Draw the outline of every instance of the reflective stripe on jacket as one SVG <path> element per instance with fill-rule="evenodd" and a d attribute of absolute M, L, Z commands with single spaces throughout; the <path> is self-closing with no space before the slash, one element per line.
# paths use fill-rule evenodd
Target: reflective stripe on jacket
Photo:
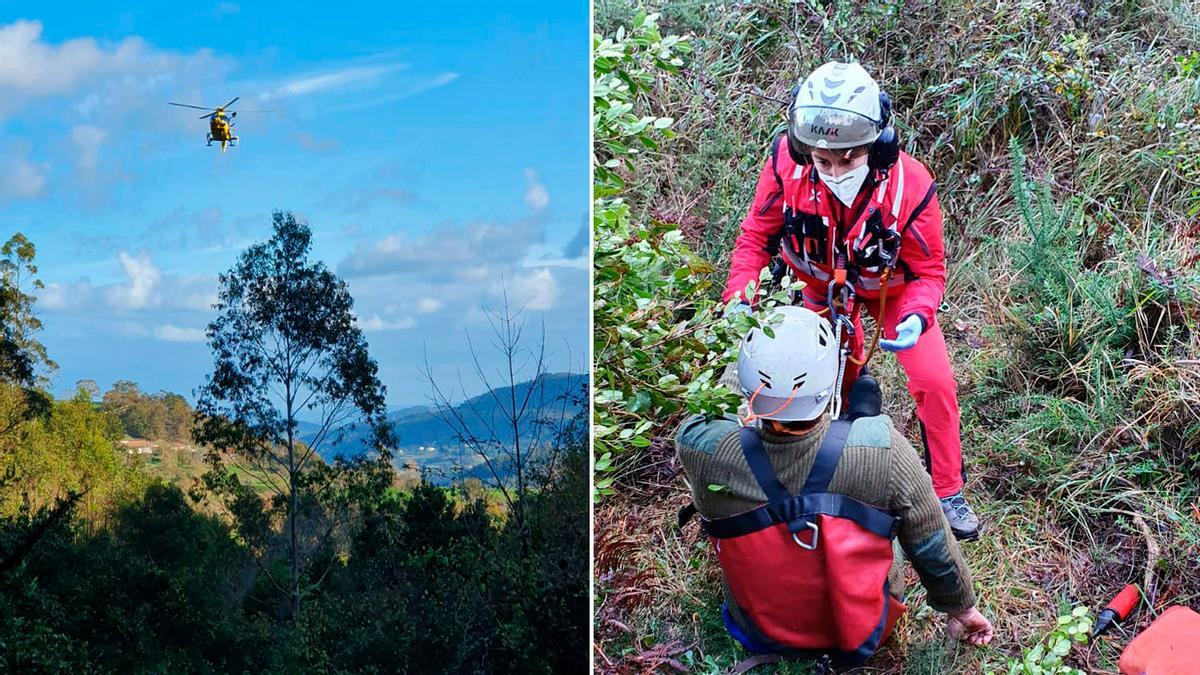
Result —
<path fill-rule="evenodd" d="M 867 183 L 875 193 L 855 203 L 862 206 L 855 223 L 837 222 L 835 211 L 848 213 L 852 210 L 830 205 L 836 198 L 818 177 L 810 165 L 797 165 L 788 154 L 783 134 L 776 141 L 759 177 L 754 200 L 742 224 L 735 247 L 723 301 L 742 296 L 747 285 L 758 280 L 760 273 L 775 253 L 781 253 L 797 277 L 823 295 L 833 274 L 833 261 L 840 250 L 848 253 L 850 265 L 858 268 L 855 292 L 867 299 L 880 298 L 880 267 L 868 240 L 868 220 L 876 218 L 875 226 L 893 229 L 901 234 L 899 260 L 887 291 L 890 298 L 900 298 L 902 316 L 917 314 L 929 326 L 945 291 L 945 269 L 942 217 L 932 176 L 920 162 L 903 152 L 885 180 L 873 175 L 876 184 Z"/>

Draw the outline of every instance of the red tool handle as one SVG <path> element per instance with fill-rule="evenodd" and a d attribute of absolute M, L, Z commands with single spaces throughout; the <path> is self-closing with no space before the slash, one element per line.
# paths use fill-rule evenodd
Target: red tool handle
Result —
<path fill-rule="evenodd" d="M 1111 609 L 1117 616 L 1122 621 L 1138 603 L 1141 597 L 1140 592 L 1136 585 L 1131 584 L 1124 587 L 1120 592 L 1104 609 Z"/>

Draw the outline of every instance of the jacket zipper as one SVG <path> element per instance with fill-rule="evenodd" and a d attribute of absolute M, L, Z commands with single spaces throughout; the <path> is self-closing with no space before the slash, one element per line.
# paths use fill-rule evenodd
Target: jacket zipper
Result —
<path fill-rule="evenodd" d="M 782 191 L 778 191 L 772 195 L 764 206 L 759 210 L 758 215 L 761 216 L 766 214 L 767 212 L 773 205 L 782 195 Z"/>

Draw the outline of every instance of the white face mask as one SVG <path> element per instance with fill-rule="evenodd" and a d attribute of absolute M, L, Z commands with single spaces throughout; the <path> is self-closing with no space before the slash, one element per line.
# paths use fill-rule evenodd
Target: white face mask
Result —
<path fill-rule="evenodd" d="M 835 178 L 831 175 L 817 170 L 818 176 L 843 204 L 850 207 L 858 194 L 869 173 L 869 166 L 865 162 L 862 166 L 846 172 Z"/>

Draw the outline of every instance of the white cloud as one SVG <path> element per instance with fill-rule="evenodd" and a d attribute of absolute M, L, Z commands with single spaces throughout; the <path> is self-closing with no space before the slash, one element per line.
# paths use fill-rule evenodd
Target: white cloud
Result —
<path fill-rule="evenodd" d="M 521 266 L 527 268 L 546 268 L 553 267 L 568 268 L 584 270 L 591 268 L 591 262 L 585 257 L 582 256 L 573 258 L 559 258 L 551 257 L 535 259 L 523 261 Z"/>
<path fill-rule="evenodd" d="M 408 68 L 407 64 L 394 63 L 370 66 L 350 66 L 331 71 L 305 74 L 277 87 L 271 92 L 262 96 L 263 100 L 305 95 L 343 87 L 351 84 L 368 82 Z"/>
<path fill-rule="evenodd" d="M 459 78 L 459 74 L 454 72 L 447 72 L 438 75 L 428 80 L 416 84 L 409 88 L 405 93 L 406 96 L 411 96 L 450 84 Z"/>
<path fill-rule="evenodd" d="M 123 170 L 124 163 L 134 156 L 143 157 L 168 144 L 177 145 L 180 132 L 198 132 L 192 115 L 147 114 L 150 106 L 169 100 L 202 100 L 215 82 L 225 81 L 232 62 L 205 49 L 188 53 L 161 50 L 135 36 L 116 41 L 86 37 L 54 42 L 47 39 L 40 21 L 21 20 L 8 23 L 0 21 L 0 129 L 10 115 L 28 113 L 64 129 L 49 142 L 41 142 L 36 151 L 47 158 L 45 165 L 29 160 L 22 151 L 0 146 L 5 161 L 0 166 L 0 207 L 9 200 L 37 198 L 52 193 L 58 201 L 93 209 L 114 199 L 114 183 L 139 179 L 140 175 Z M 120 129 L 121 144 L 111 143 Z"/>
<path fill-rule="evenodd" d="M 163 292 L 160 297 L 159 307 L 207 312 L 211 311 L 213 305 L 218 301 L 218 280 L 216 276 L 196 275 L 192 276 L 168 276 L 164 284 Z"/>
<path fill-rule="evenodd" d="M 43 39 L 43 24 L 38 21 L 20 20 L 7 24 L 0 24 L 0 112 L 11 111 L 36 98 L 74 94 L 80 96 L 71 106 L 75 113 L 87 119 L 102 114 L 106 116 L 106 127 L 114 116 L 144 109 L 147 100 L 154 100 L 167 91 L 178 92 L 179 82 L 195 88 L 197 81 L 216 81 L 224 74 L 225 62 L 213 56 L 210 50 L 200 50 L 189 55 L 155 49 L 141 38 L 132 36 L 115 43 L 102 44 L 90 36 L 50 44 Z M 154 117 L 142 115 L 141 124 L 153 123 Z"/>
<path fill-rule="evenodd" d="M 144 252 L 136 259 L 123 250 L 117 255 L 127 280 L 126 283 L 108 287 L 105 297 L 110 306 L 123 309 L 140 309 L 157 303 L 155 294 L 162 277 L 161 272 Z"/>
<path fill-rule="evenodd" d="M 129 58 L 129 52 L 140 48 L 141 42 L 132 38 L 120 43 L 115 50 L 105 53 L 91 37 L 71 40 L 54 47 L 41 41 L 42 22 L 21 20 L 0 27 L 0 89 L 13 89 L 37 95 L 65 93 L 86 77 L 102 69 L 109 61 Z"/>
<path fill-rule="evenodd" d="M 526 204 L 536 210 L 543 210 L 549 203 L 549 194 L 545 187 L 540 181 L 537 172 L 531 168 L 525 169 L 525 175 L 527 182 L 527 187 L 524 198 Z"/>
<path fill-rule="evenodd" d="M 41 197 L 44 193 L 46 182 L 46 165 L 30 162 L 21 151 L 10 151 L 9 155 L 0 164 L 0 204 L 13 199 L 31 199 Z"/>
<path fill-rule="evenodd" d="M 534 219 L 526 219 L 509 224 L 483 222 L 447 223 L 415 236 L 406 232 L 396 232 L 375 242 L 362 242 L 338 264 L 338 273 L 348 277 L 400 274 L 457 278 L 464 275 L 487 276 L 492 263 L 511 264 L 520 259 L 531 246 L 542 241 L 544 234 L 540 222 Z"/>
<path fill-rule="evenodd" d="M 103 307 L 122 311 L 177 310 L 209 312 L 217 299 L 217 277 L 201 275 L 187 276 L 164 273 L 144 251 L 136 256 L 120 250 L 118 259 L 125 281 L 95 287 L 86 277 L 69 284 L 49 283 L 39 294 L 39 303 L 48 310 L 67 311 L 82 308 Z"/>
<path fill-rule="evenodd" d="M 195 328 L 178 327 L 172 324 L 168 324 L 155 327 L 154 332 L 155 338 L 166 341 L 177 342 L 202 342 L 205 338 L 205 334 L 203 330 Z"/>
<path fill-rule="evenodd" d="M 493 286 L 493 293 L 497 293 L 501 290 L 506 290 L 509 296 L 519 308 L 523 306 L 525 310 L 538 311 L 548 310 L 554 307 L 558 289 L 556 281 L 550 269 L 542 268 L 532 274 L 524 276 L 518 276 L 504 282 L 502 286 Z"/>
<path fill-rule="evenodd" d="M 434 313 L 443 307 L 444 303 L 440 300 L 430 297 L 425 297 L 418 301 L 417 306 L 418 311 L 424 314 Z"/>
<path fill-rule="evenodd" d="M 550 334 L 582 335 L 586 330 L 588 275 L 587 257 L 561 261 L 561 245 L 545 246 L 544 211 L 511 223 L 446 221 L 423 232 L 394 231 L 388 235 L 365 238 L 337 266 L 337 272 L 347 279 L 365 329 L 380 329 L 401 317 L 416 318 L 416 330 L 388 335 L 389 341 L 412 340 L 437 325 L 441 342 L 463 329 L 473 332 L 489 330 L 482 307 L 497 311 L 507 299 L 512 308 L 521 308 L 532 322 L 545 322 Z M 553 256 L 555 261 L 537 260 Z"/>
<path fill-rule="evenodd" d="M 85 278 L 73 283 L 64 284 L 54 283 L 47 283 L 37 296 L 38 305 L 51 310 L 63 310 L 78 307 L 86 303 L 90 296 L 92 289 L 90 282 Z"/>
<path fill-rule="evenodd" d="M 416 81 L 405 86 L 398 87 L 398 91 L 373 99 L 343 104 L 328 109 L 329 112 L 343 112 L 364 109 L 409 98 L 449 84 L 458 79 L 459 74 L 454 72 L 446 72 L 425 80 Z"/>
<path fill-rule="evenodd" d="M 80 124 L 71 128 L 68 145 L 64 148 L 66 156 L 58 163 L 74 163 L 74 182 L 60 180 L 56 181 L 55 189 L 65 188 L 70 200 L 96 209 L 111 202 L 117 192 L 114 188 L 118 182 L 135 180 L 137 175 L 124 170 L 121 155 L 121 149 L 108 144 L 113 132 L 103 124 Z"/>
<path fill-rule="evenodd" d="M 380 331 L 401 330 L 411 328 L 417 324 L 412 317 L 406 317 L 392 321 L 381 319 L 378 314 L 372 314 L 368 319 L 359 319 L 359 325 L 362 330 L 367 331 Z"/>
<path fill-rule="evenodd" d="M 108 135 L 106 131 L 98 127 L 86 124 L 77 126 L 72 130 L 71 137 L 77 153 L 77 165 L 83 171 L 89 173 L 93 172 L 98 168 L 100 147 L 106 139 Z"/>

